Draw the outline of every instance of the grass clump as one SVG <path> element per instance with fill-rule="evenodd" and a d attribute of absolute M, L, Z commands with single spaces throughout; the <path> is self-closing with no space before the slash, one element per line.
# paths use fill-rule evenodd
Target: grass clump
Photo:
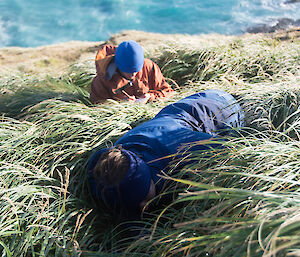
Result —
<path fill-rule="evenodd" d="M 288 76 L 299 75 L 299 68 L 300 58 L 299 43 L 283 44 L 271 39 L 258 40 L 254 41 L 247 39 L 242 39 L 223 46 L 206 48 L 203 46 L 200 48 L 181 48 L 177 46 L 176 48 L 166 48 L 156 61 L 160 64 L 164 73 L 167 76 L 177 81 L 179 85 L 183 86 L 189 82 L 198 82 L 227 80 L 232 81 L 233 79 L 251 83 L 257 83 L 263 81 L 276 80 Z"/>
<path fill-rule="evenodd" d="M 148 239 L 143 238 L 131 245 L 128 249 L 128 256 L 133 252 L 140 252 L 146 249 L 150 256 L 262 256 L 286 256 L 299 247 L 299 193 L 299 141 L 286 142 L 268 138 L 257 139 L 254 135 L 228 141 L 225 149 L 214 151 L 208 159 L 205 153 L 196 153 L 190 157 L 200 161 L 191 165 L 185 166 L 177 176 L 173 175 L 170 179 L 184 185 L 185 190 L 179 195 L 178 199 L 165 210 L 167 218 L 162 214 L 161 219 L 168 220 L 162 224 L 159 217 L 153 227 L 152 235 Z M 182 179 L 182 172 L 187 173 L 190 179 Z M 177 203 L 183 204 L 184 208 L 172 208 Z"/>
<path fill-rule="evenodd" d="M 248 118 L 248 126 L 254 129 L 258 129 L 270 135 L 275 134 L 279 137 L 287 136 L 298 140 L 300 139 L 299 130 L 300 121 L 299 108 L 300 92 L 299 88 L 295 90 L 288 90 L 284 89 L 278 92 L 267 93 L 262 96 L 244 96 L 243 107 L 245 109 L 246 115 Z"/>
<path fill-rule="evenodd" d="M 30 175 L 30 182 L 22 175 L 17 166 L 15 174 L 22 177 L 18 180 L 1 171 L 6 180 L 0 187 L 0 191 L 9 198 L 2 198 L 4 207 L 8 200 L 12 202 L 5 210 L 11 213 L 11 218 L 16 224 L 11 226 L 9 222 L 4 224 L 3 232 L 8 225 L 13 231 L 18 231 L 18 237 L 12 233 L 1 238 L 3 250 L 10 254 L 25 256 L 30 255 L 45 256 L 46 254 L 59 256 L 80 254 L 82 248 L 86 251 L 96 252 L 111 247 L 111 232 L 113 224 L 107 211 L 98 204 L 93 202 L 86 181 L 86 165 L 89 157 L 95 147 L 111 146 L 115 140 L 142 120 L 149 119 L 159 110 L 154 104 L 151 109 L 145 105 L 139 106 L 128 103 L 121 104 L 114 101 L 100 107 L 93 108 L 80 103 L 49 99 L 28 109 L 23 114 L 22 121 L 3 117 L 0 123 L 0 162 L 11 166 L 16 165 L 26 166 L 26 170 Z M 22 207 L 19 216 L 14 214 L 13 205 Z M 18 220 L 24 215 L 24 222 L 19 226 Z M 40 219 L 40 215 L 49 216 L 49 219 Z M 42 178 L 32 176 L 36 173 L 40 174 Z M 39 226 L 35 227 L 36 220 L 40 220 Z M 11 192 L 16 192 L 21 194 L 11 196 Z M 52 235 L 55 231 L 57 237 Z M 9 183 L 10 180 L 17 183 Z M 37 195 L 43 199 L 37 199 Z M 22 199 L 26 196 L 26 200 Z"/>
<path fill-rule="evenodd" d="M 97 106 L 91 106 L 88 89 L 95 72 L 91 62 L 75 64 L 67 75 L 57 78 L 50 77 L 18 76 L 0 78 L 0 109 L 1 113 L 0 128 L 0 250 L 3 256 L 298 256 L 300 251 L 299 203 L 299 159 L 300 155 L 299 134 L 299 85 L 299 41 L 280 42 L 270 39 L 241 37 L 220 45 L 208 46 L 204 45 L 184 48 L 174 44 L 164 47 L 158 56 L 149 56 L 161 66 L 163 72 L 175 86 L 177 93 L 169 100 L 145 104 L 120 103 L 112 100 Z M 170 167 L 182 167 L 176 174 L 172 169 L 165 176 L 174 183 L 174 202 L 143 220 L 143 224 L 149 232 L 133 240 L 124 240 L 104 207 L 92 199 L 86 179 L 86 165 L 95 148 L 109 147 L 128 130 L 153 117 L 164 106 L 188 95 L 209 88 L 221 89 L 233 94 L 240 102 L 246 113 L 246 126 L 236 138 L 228 138 L 222 149 L 206 152 L 196 152 L 187 156 L 187 160 L 194 160 L 193 164 L 182 160 Z"/>

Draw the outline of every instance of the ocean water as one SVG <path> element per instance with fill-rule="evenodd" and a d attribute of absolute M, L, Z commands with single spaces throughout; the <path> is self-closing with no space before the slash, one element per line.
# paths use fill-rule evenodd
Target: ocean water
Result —
<path fill-rule="evenodd" d="M 24 0 L 0 0 L 0 47 L 9 46 L 19 46 L 32 47 L 75 40 L 98 41 L 106 40 L 113 34 L 125 30 L 141 30 L 150 32 L 198 34 L 208 33 L 239 34 L 245 32 L 247 28 L 260 24 L 274 25 L 278 18 L 300 19 L 300 3 L 287 4 L 288 0 L 143 0 Z"/>

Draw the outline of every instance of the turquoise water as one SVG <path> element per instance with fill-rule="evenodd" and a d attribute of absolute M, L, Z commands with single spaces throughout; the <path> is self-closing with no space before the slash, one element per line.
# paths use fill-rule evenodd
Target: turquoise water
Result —
<path fill-rule="evenodd" d="M 245 32 L 248 27 L 264 23 L 272 25 L 279 18 L 300 19 L 300 3 L 286 4 L 287 0 L 179 0 L 63 0 L 0 0 L 0 47 L 9 46 L 37 46 L 76 40 L 100 41 L 108 39 L 113 34 L 125 30 L 133 29 L 151 32 L 199 34 L 206 33 L 239 34 Z"/>

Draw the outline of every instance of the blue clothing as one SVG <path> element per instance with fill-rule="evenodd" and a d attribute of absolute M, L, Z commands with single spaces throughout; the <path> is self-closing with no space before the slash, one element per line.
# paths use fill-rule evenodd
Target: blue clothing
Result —
<path fill-rule="evenodd" d="M 162 109 L 153 119 L 142 124 L 129 131 L 116 142 L 115 145 L 122 145 L 122 147 L 145 162 L 149 168 L 150 175 L 152 179 L 156 184 L 156 188 L 158 192 L 161 190 L 164 182 L 158 175 L 165 169 L 181 147 L 188 143 L 199 141 L 208 140 L 207 144 L 199 144 L 195 145 L 189 149 L 190 151 L 201 150 L 206 150 L 212 147 L 216 147 L 219 144 L 210 144 L 210 138 L 230 133 L 234 128 L 243 127 L 244 114 L 240 106 L 232 96 L 225 92 L 217 90 L 207 90 L 187 97 Z M 144 190 L 136 190 L 134 186 L 127 189 L 134 191 L 137 195 L 145 195 L 149 190 L 149 185 L 145 185 Z M 98 195 L 94 176 L 90 174 L 90 181 L 95 196 L 101 199 L 101 195 Z M 98 151 L 91 160 L 99 159 L 100 155 Z M 136 201 L 138 205 L 141 201 L 133 197 L 132 202 Z M 92 165 L 90 160 L 89 171 L 96 165 Z M 95 159 L 95 155 L 99 156 Z M 126 195 L 126 192 L 121 193 Z"/>

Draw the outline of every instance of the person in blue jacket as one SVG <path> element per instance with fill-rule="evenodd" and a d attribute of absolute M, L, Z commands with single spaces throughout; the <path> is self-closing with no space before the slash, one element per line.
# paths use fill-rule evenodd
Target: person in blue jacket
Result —
<path fill-rule="evenodd" d="M 102 149 L 93 154 L 88 165 L 88 174 L 92 192 L 95 198 L 102 201 L 116 214 L 122 217 L 123 220 L 138 219 L 143 208 L 149 200 L 162 192 L 164 186 L 165 180 L 159 176 L 163 171 L 167 169 L 169 162 L 174 159 L 181 147 L 188 143 L 199 141 L 206 142 L 203 144 L 194 144 L 188 151 L 203 150 L 208 150 L 212 147 L 220 146 L 220 144 L 212 144 L 212 139 L 226 135 L 236 129 L 243 126 L 244 115 L 240 106 L 234 98 L 228 93 L 218 90 L 208 90 L 194 94 L 167 106 L 160 111 L 154 118 L 136 127 L 128 132 L 115 143 L 114 147 Z"/>

